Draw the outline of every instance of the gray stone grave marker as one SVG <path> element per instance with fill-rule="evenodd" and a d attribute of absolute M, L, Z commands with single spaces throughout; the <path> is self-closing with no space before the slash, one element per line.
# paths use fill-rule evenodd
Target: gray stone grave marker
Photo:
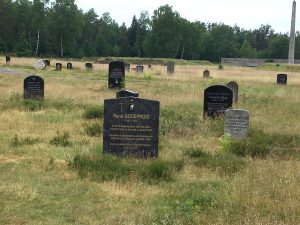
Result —
<path fill-rule="evenodd" d="M 203 73 L 203 78 L 209 78 L 210 76 L 210 71 L 208 70 L 204 70 Z"/>
<path fill-rule="evenodd" d="M 72 63 L 68 62 L 70 63 L 67 63 L 67 69 L 72 69 Z"/>
<path fill-rule="evenodd" d="M 238 84 L 234 81 L 230 81 L 226 86 L 232 90 L 233 94 L 233 101 L 236 103 L 238 100 Z"/>
<path fill-rule="evenodd" d="M 286 85 L 287 83 L 287 74 L 277 74 L 277 84 Z"/>
<path fill-rule="evenodd" d="M 167 72 L 169 75 L 174 73 L 175 71 L 175 63 L 173 62 L 168 62 L 167 65 Z"/>
<path fill-rule="evenodd" d="M 46 66 L 50 67 L 50 60 L 49 59 L 45 59 L 43 60 Z"/>
<path fill-rule="evenodd" d="M 127 72 L 131 71 L 130 70 L 130 64 L 128 63 L 124 63 L 126 73 Z"/>
<path fill-rule="evenodd" d="M 137 65 L 136 68 L 136 72 L 139 73 L 143 73 L 144 69 L 144 66 L 140 65 Z"/>
<path fill-rule="evenodd" d="M 39 59 L 37 60 L 33 63 L 33 67 L 37 70 L 41 70 L 45 69 L 46 65 L 44 61 L 45 60 Z"/>
<path fill-rule="evenodd" d="M 229 109 L 225 111 L 224 131 L 225 134 L 230 134 L 233 139 L 241 139 L 246 138 L 248 137 L 249 125 L 249 112 L 245 110 L 237 109 Z"/>

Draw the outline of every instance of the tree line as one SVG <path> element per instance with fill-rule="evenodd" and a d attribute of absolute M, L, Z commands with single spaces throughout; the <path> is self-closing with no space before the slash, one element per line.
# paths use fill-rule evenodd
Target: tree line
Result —
<path fill-rule="evenodd" d="M 86 12 L 79 9 L 74 0 L 56 0 L 52 3 L 48 0 L 0 0 L 0 54 L 15 54 L 19 56 L 42 56 L 65 57 L 104 57 L 109 56 L 132 57 L 171 58 L 218 61 L 219 57 L 268 58 L 288 58 L 289 34 L 276 33 L 270 25 L 262 25 L 258 28 L 253 30 L 244 29 L 237 26 L 231 26 L 221 23 L 206 23 L 198 21 L 191 22 L 183 18 L 167 4 L 155 9 L 151 18 L 147 11 L 142 11 L 139 16 L 133 16 L 131 25 L 127 28 L 124 23 L 120 26 L 107 12 L 100 16 L 92 9 Z M 300 58 L 300 35 L 297 31 L 295 58 Z"/>

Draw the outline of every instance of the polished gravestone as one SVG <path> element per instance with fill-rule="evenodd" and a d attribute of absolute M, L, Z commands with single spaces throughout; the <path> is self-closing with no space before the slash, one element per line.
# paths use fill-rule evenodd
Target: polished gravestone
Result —
<path fill-rule="evenodd" d="M 173 62 L 168 62 L 167 65 L 167 73 L 169 74 L 173 74 L 175 70 L 175 63 Z"/>
<path fill-rule="evenodd" d="M 24 98 L 27 99 L 40 99 L 44 98 L 44 81 L 41 77 L 33 75 L 24 79 Z"/>
<path fill-rule="evenodd" d="M 224 133 L 229 135 L 234 139 L 241 139 L 246 138 L 248 137 L 249 125 L 249 112 L 245 110 L 237 109 L 229 109 L 225 111 L 224 129 Z"/>
<path fill-rule="evenodd" d="M 221 85 L 215 85 L 209 87 L 205 89 L 204 94 L 204 108 L 203 113 L 204 117 L 208 116 L 213 118 L 224 114 L 227 109 L 232 107 L 233 98 L 233 94 L 232 90 L 225 86 Z"/>
<path fill-rule="evenodd" d="M 45 69 L 46 65 L 44 61 L 45 60 L 39 59 L 35 61 L 32 65 L 36 70 L 41 70 Z"/>
<path fill-rule="evenodd" d="M 232 90 L 233 94 L 233 101 L 236 103 L 238 100 L 238 84 L 234 81 L 230 81 L 226 86 Z"/>
<path fill-rule="evenodd" d="M 121 90 L 117 92 L 116 95 L 117 98 L 126 97 L 139 97 L 139 93 L 137 92 L 135 92 L 127 90 Z"/>
<path fill-rule="evenodd" d="M 10 63 L 11 59 L 9 56 L 6 56 L 6 63 Z"/>
<path fill-rule="evenodd" d="M 108 82 L 108 88 L 121 88 L 125 86 L 125 67 L 123 62 L 119 61 L 114 61 L 109 63 L 109 67 Z"/>
<path fill-rule="evenodd" d="M 277 84 L 286 85 L 287 83 L 287 74 L 277 74 Z"/>
<path fill-rule="evenodd" d="M 88 70 L 92 70 L 93 68 L 93 64 L 91 63 L 85 63 L 85 68 Z"/>
<path fill-rule="evenodd" d="M 61 71 L 62 69 L 62 64 L 60 63 L 56 63 L 56 69 L 57 71 Z"/>
<path fill-rule="evenodd" d="M 158 157 L 158 146 L 159 124 L 159 114 L 160 102 L 149 100 L 131 97 L 126 98 L 121 98 L 104 100 L 104 118 L 103 145 L 104 153 L 109 153 L 121 156 L 150 157 Z"/>
<path fill-rule="evenodd" d="M 210 76 L 210 71 L 208 70 L 204 70 L 203 73 L 203 78 L 209 78 Z"/>
<path fill-rule="evenodd" d="M 136 72 L 139 73 L 143 73 L 144 69 L 144 66 L 140 65 L 137 65 L 136 68 Z"/>
<path fill-rule="evenodd" d="M 67 63 L 67 69 L 72 69 L 72 63 Z"/>

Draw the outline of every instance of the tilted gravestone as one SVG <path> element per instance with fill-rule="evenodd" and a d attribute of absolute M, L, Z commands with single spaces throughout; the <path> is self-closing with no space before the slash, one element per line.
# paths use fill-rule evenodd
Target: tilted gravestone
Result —
<path fill-rule="evenodd" d="M 137 65 L 136 68 L 136 72 L 139 73 L 143 73 L 144 69 L 144 66 L 140 65 Z"/>
<path fill-rule="evenodd" d="M 46 66 L 45 62 L 43 61 L 45 60 L 40 59 L 38 60 L 37 60 L 33 63 L 33 67 L 37 70 L 43 70 Z"/>
<path fill-rule="evenodd" d="M 173 74 L 175 70 L 175 63 L 173 62 L 168 62 L 167 65 L 167 73 L 169 74 Z"/>
<path fill-rule="evenodd" d="M 245 110 L 237 109 L 229 109 L 225 111 L 224 129 L 224 133 L 226 134 L 230 134 L 233 139 L 241 139 L 246 138 L 248 137 L 249 125 L 249 112 Z"/>
<path fill-rule="evenodd" d="M 208 70 L 204 70 L 203 73 L 203 78 L 209 78 L 210 76 L 210 71 Z"/>
<path fill-rule="evenodd" d="M 10 63 L 11 59 L 9 56 L 6 56 L 6 63 Z"/>
<path fill-rule="evenodd" d="M 50 67 L 50 60 L 49 59 L 45 59 L 43 60 L 46 66 Z"/>
<path fill-rule="evenodd" d="M 223 115 L 227 109 L 232 107 L 233 98 L 233 94 L 232 90 L 225 86 L 221 85 L 215 85 L 209 87 L 205 89 L 204 94 L 204 108 L 203 113 L 204 117 L 208 116 L 214 118 L 220 115 Z"/>
<path fill-rule="evenodd" d="M 93 64 L 91 63 L 85 63 L 85 66 L 87 70 L 92 70 L 93 68 Z"/>
<path fill-rule="evenodd" d="M 121 156 L 150 157 L 158 157 L 158 146 L 159 124 L 159 114 L 160 102 L 149 100 L 131 97 L 126 98 L 121 98 L 104 100 L 104 104 L 103 145 L 104 153 L 109 153 Z"/>
<path fill-rule="evenodd" d="M 121 88 L 125 86 L 125 67 L 123 62 L 119 61 L 114 61 L 109 63 L 109 67 L 108 82 L 108 88 Z"/>
<path fill-rule="evenodd" d="M 130 70 L 130 64 L 128 63 L 124 63 L 125 68 L 126 72 L 129 72 Z"/>
<path fill-rule="evenodd" d="M 117 92 L 116 95 L 117 98 L 126 97 L 139 97 L 139 93 L 137 92 L 135 92 L 127 90 L 121 90 Z"/>
<path fill-rule="evenodd" d="M 56 63 L 56 69 L 57 71 L 61 71 L 62 69 L 62 64 L 60 63 Z"/>
<path fill-rule="evenodd" d="M 70 63 L 67 63 L 67 69 L 72 69 L 72 63 L 68 62 Z"/>
<path fill-rule="evenodd" d="M 24 98 L 27 99 L 43 99 L 44 97 L 44 81 L 41 77 L 33 75 L 24 79 Z"/>
<path fill-rule="evenodd" d="M 277 84 L 286 85 L 287 83 L 287 74 L 277 74 Z"/>
<path fill-rule="evenodd" d="M 232 90 L 233 94 L 233 101 L 236 103 L 238 99 L 238 84 L 234 81 L 230 81 L 226 86 Z"/>

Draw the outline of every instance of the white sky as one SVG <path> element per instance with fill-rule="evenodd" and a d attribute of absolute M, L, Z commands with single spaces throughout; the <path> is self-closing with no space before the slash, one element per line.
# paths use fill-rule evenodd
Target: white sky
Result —
<path fill-rule="evenodd" d="M 111 17 L 120 25 L 124 22 L 128 28 L 135 14 L 138 18 L 142 10 L 147 10 L 151 16 L 154 10 L 163 5 L 168 4 L 173 7 L 173 10 L 179 11 L 180 16 L 190 21 L 213 22 L 222 22 L 228 25 L 232 26 L 235 24 L 242 28 L 249 29 L 254 29 L 259 28 L 261 24 L 270 24 L 276 33 L 289 33 L 291 20 L 292 6 L 293 0 L 211 0 L 132 0 L 75 0 L 76 5 L 85 12 L 93 7 L 100 17 L 105 12 L 109 12 Z M 296 31 L 300 25 L 300 20 L 296 18 Z"/>

